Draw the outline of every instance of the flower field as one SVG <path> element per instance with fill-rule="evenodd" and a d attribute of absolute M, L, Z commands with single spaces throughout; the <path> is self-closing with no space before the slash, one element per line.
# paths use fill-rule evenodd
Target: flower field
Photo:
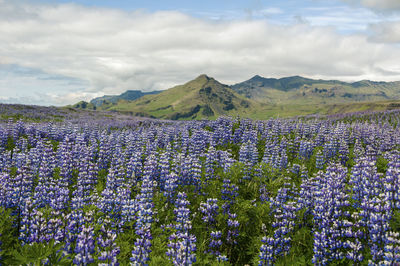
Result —
<path fill-rule="evenodd" d="M 257 121 L 237 118 L 221 117 L 215 121 L 166 121 L 146 119 L 136 120 L 97 119 L 85 117 L 55 121 L 25 121 L 12 119 L 0 124 L 0 265 L 130 265 L 372 265 L 400 265 L 400 111 L 388 111 L 379 113 L 362 113 L 350 115 Z"/>

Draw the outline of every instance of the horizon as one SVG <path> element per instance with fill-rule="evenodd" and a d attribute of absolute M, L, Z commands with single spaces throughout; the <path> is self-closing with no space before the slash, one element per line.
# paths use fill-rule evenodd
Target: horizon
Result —
<path fill-rule="evenodd" d="M 62 106 L 107 95 L 117 95 L 128 90 L 150 91 L 167 89 L 186 82 L 203 72 L 222 83 L 232 85 L 258 75 L 268 78 L 299 76 L 315 79 L 334 80 L 353 82 L 365 80 L 376 81 L 400 81 L 400 69 L 397 60 L 400 56 L 400 2 L 393 0 L 355 0 L 251 1 L 229 0 L 196 2 L 178 1 L 94 1 L 82 0 L 76 1 L 58 0 L 12 1 L 0 0 L 0 102 L 26 104 Z"/>
<path fill-rule="evenodd" d="M 286 78 L 296 78 L 296 77 L 308 79 L 312 79 L 308 77 L 297 75 L 281 77 L 276 78 L 268 77 L 261 76 L 257 74 L 247 79 L 237 83 L 234 83 L 230 84 L 221 82 L 217 79 L 207 74 L 203 73 L 192 79 L 181 84 L 177 84 L 176 86 L 182 85 L 188 83 L 201 77 L 201 76 L 205 76 L 208 78 L 213 79 L 222 84 L 228 86 L 233 86 L 240 83 L 248 81 L 257 77 L 259 77 L 265 79 L 276 79 L 278 80 Z M 129 91 L 151 92 L 156 91 L 162 91 L 170 89 L 171 88 L 167 88 L 163 90 L 144 91 L 139 89 L 128 89 L 118 94 L 106 94 L 96 97 L 86 100 L 88 101 L 82 100 L 78 102 L 90 102 L 95 99 L 110 96 L 118 96 Z M 366 81 L 371 82 L 375 82 L 379 83 L 381 82 L 385 82 L 387 81 L 371 80 L 367 80 L 369 79 L 350 81 L 345 81 L 330 79 L 315 79 L 313 80 L 319 81 L 317 80 L 326 81 L 333 81 L 344 82 L 349 84 Z M 400 82 L 400 80 L 396 81 L 391 81 L 394 82 Z"/>

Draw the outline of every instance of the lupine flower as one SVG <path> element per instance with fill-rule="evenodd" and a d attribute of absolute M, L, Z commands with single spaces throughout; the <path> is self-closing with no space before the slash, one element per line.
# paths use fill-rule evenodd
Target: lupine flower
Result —
<path fill-rule="evenodd" d="M 135 228 L 136 230 L 136 234 L 138 237 L 135 242 L 135 246 L 132 252 L 132 257 L 129 259 L 135 264 L 142 264 L 146 265 L 149 260 L 149 254 L 151 251 L 151 240 L 152 238 L 150 229 L 153 219 L 153 204 L 152 199 L 153 195 L 153 189 L 155 185 L 155 181 L 151 181 L 151 172 L 146 172 L 144 177 L 142 181 L 141 192 L 138 196 L 138 207 L 136 224 Z"/>
<path fill-rule="evenodd" d="M 190 234 L 191 227 L 190 215 L 190 211 L 187 207 L 189 203 L 186 198 L 186 193 L 180 192 L 177 196 L 175 203 L 175 207 L 174 212 L 176 217 L 174 227 L 176 230 L 169 238 L 170 241 L 168 245 L 169 248 L 166 254 L 169 256 L 174 265 L 190 265 L 196 261 L 195 250 L 196 252 L 196 237 Z"/>
<path fill-rule="evenodd" d="M 214 224 L 216 221 L 216 216 L 218 215 L 218 211 L 219 207 L 217 203 L 218 201 L 218 199 L 209 198 L 205 203 L 203 201 L 200 205 L 199 211 L 203 214 L 202 220 L 206 223 L 210 225 Z"/>
<path fill-rule="evenodd" d="M 94 259 L 92 255 L 95 251 L 95 247 L 94 232 L 92 227 L 85 227 L 87 226 L 83 224 L 81 232 L 77 237 L 75 250 L 74 250 L 76 254 L 73 260 L 74 264 L 81 265 L 87 265 L 94 262 Z"/>
<path fill-rule="evenodd" d="M 341 251 L 345 244 L 341 238 L 343 227 L 337 221 L 340 219 L 348 219 L 350 215 L 345 210 L 350 204 L 348 200 L 348 196 L 345 192 L 345 187 L 346 169 L 339 165 L 332 165 L 327 168 L 326 173 L 318 177 L 316 181 L 321 182 L 316 186 L 319 186 L 315 193 L 315 198 L 313 214 L 316 227 L 314 231 L 314 254 L 312 262 L 316 264 L 326 265 L 332 260 L 342 260 L 346 255 Z"/>
<path fill-rule="evenodd" d="M 223 182 L 221 193 L 222 194 L 221 198 L 223 201 L 227 201 L 223 204 L 222 208 L 225 214 L 226 213 L 227 213 L 234 202 L 237 196 L 238 196 L 238 192 L 237 192 L 239 188 L 235 184 L 231 184 L 231 180 L 227 179 L 224 179 Z"/>
<path fill-rule="evenodd" d="M 119 254 L 120 250 L 117 246 L 115 242 L 117 236 L 116 232 L 110 229 L 106 229 L 106 228 L 103 222 L 101 229 L 100 227 L 100 235 L 97 237 L 98 251 L 100 254 L 97 259 L 106 265 L 114 265 L 118 266 L 119 264 L 117 261 L 117 255 Z M 108 221 L 106 224 L 110 223 Z"/>
<path fill-rule="evenodd" d="M 262 239 L 262 244 L 260 248 L 259 265 L 269 265 L 274 263 L 277 257 L 288 254 L 290 247 L 291 238 L 290 235 L 294 229 L 297 208 L 296 204 L 293 200 L 296 193 L 295 189 L 289 183 L 285 183 L 284 187 L 279 189 L 276 197 L 270 200 L 271 201 L 272 213 L 275 219 L 272 225 L 274 229 L 273 237 L 266 237 Z M 271 252 L 273 253 L 266 253 Z"/>
<path fill-rule="evenodd" d="M 210 234 L 210 239 L 208 253 L 218 256 L 221 254 L 219 250 L 222 244 L 222 242 L 221 238 L 222 234 L 221 231 L 211 231 Z"/>
<path fill-rule="evenodd" d="M 233 213 L 228 213 L 228 217 L 229 217 L 227 221 L 228 230 L 227 235 L 227 243 L 233 245 L 237 244 L 236 238 L 239 236 L 239 232 L 238 228 L 240 224 L 239 224 L 238 220 L 234 220 L 237 218 L 237 214 Z"/>

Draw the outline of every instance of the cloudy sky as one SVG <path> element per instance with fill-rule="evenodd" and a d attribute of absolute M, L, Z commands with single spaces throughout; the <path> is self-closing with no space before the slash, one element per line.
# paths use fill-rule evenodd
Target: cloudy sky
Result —
<path fill-rule="evenodd" d="M 208 0 L 198 1 L 176 0 L 133 1 L 125 0 L 72 1 L 22 0 L 0 0 L 0 102 L 48 105 L 65 105 L 107 94 L 118 94 L 129 89 L 148 91 L 156 89 L 165 89 L 192 79 L 200 74 L 205 73 L 224 83 L 231 84 L 245 80 L 257 74 L 266 77 L 280 77 L 294 75 L 351 81 L 366 79 L 391 81 L 400 79 L 400 0 Z"/>

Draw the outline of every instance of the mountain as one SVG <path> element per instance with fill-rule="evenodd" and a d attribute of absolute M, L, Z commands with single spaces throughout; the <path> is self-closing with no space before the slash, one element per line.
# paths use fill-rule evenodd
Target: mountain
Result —
<path fill-rule="evenodd" d="M 222 84 L 213 78 L 201 74 L 199 77 L 182 85 L 176 86 L 155 95 L 146 95 L 134 101 L 121 101 L 117 104 L 109 107 L 107 110 L 130 112 L 136 115 L 146 116 L 169 119 L 197 119 L 214 118 L 223 115 L 236 115 L 240 114 L 244 116 L 257 112 L 260 104 L 255 102 L 240 95 L 233 91 L 229 86 Z"/>
<path fill-rule="evenodd" d="M 162 91 L 141 92 L 143 91 L 135 90 L 129 90 L 119 95 L 105 95 L 101 97 L 95 98 L 90 101 L 90 103 L 97 107 L 104 105 L 116 104 L 118 101 L 123 100 L 130 101 L 135 100 L 145 95 L 157 94 L 161 92 Z"/>
<path fill-rule="evenodd" d="M 231 86 L 225 85 L 206 75 L 201 75 L 195 79 L 184 84 L 166 90 L 147 93 L 136 91 L 128 91 L 117 96 L 110 95 L 93 99 L 90 103 L 82 101 L 72 106 L 81 109 L 117 111 L 139 116 L 167 119 L 212 119 L 222 115 L 249 117 L 255 119 L 267 119 L 271 117 L 286 117 L 311 114 L 332 114 L 370 110 L 375 111 L 388 110 L 400 108 L 400 82 L 378 82 L 366 80 L 351 83 L 335 80 L 317 80 L 296 76 L 277 79 L 273 78 L 265 78 L 257 75 L 246 81 Z"/>
<path fill-rule="evenodd" d="M 335 80 L 317 80 L 296 76 L 282 78 L 278 79 L 272 78 L 265 78 L 257 75 L 246 81 L 230 86 L 234 91 L 250 99 L 265 103 L 284 104 L 333 104 L 357 102 L 369 102 L 391 100 L 395 100 L 400 99 L 400 82 L 377 82 L 366 80 L 351 83 Z"/>
<path fill-rule="evenodd" d="M 95 110 L 97 109 L 95 105 L 91 103 L 89 103 L 85 101 L 81 101 L 73 105 L 70 106 L 73 108 L 82 109 L 91 110 Z"/>

